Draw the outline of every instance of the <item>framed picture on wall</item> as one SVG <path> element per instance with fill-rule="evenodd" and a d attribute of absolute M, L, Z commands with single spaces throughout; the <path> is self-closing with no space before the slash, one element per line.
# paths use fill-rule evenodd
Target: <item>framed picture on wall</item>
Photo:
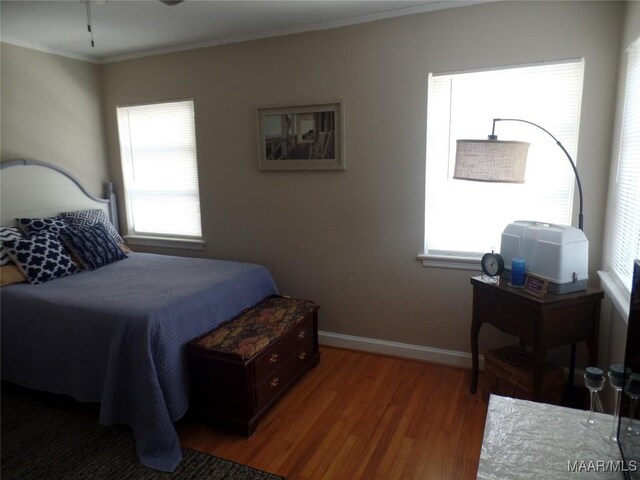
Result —
<path fill-rule="evenodd" d="M 344 170 L 343 139 L 343 110 L 341 101 L 332 103 L 317 103 L 305 105 L 258 108 L 258 142 L 259 150 L 258 169 L 263 170 Z"/>

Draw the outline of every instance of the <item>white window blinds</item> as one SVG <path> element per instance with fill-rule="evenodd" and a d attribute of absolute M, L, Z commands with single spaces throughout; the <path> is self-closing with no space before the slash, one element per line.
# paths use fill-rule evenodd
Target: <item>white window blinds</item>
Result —
<path fill-rule="evenodd" d="M 627 53 L 627 70 L 624 103 L 615 189 L 612 256 L 611 269 L 630 293 L 634 259 L 640 258 L 640 38 L 629 49 Z"/>
<path fill-rule="evenodd" d="M 130 235 L 141 235 L 194 238 L 200 238 L 202 234 L 201 227 L 193 100 L 164 103 L 121 107 L 117 108 L 122 163 L 127 207 L 127 216 Z"/>
<path fill-rule="evenodd" d="M 579 164 L 576 154 L 582 89 L 583 61 L 576 60 L 559 63 L 509 68 L 487 71 L 437 75 L 431 75 L 428 92 L 425 221 L 425 254 L 471 257 L 492 249 L 499 250 L 501 233 L 508 224 L 516 220 L 535 220 L 550 223 L 571 224 L 574 174 L 564 154 L 550 137 L 535 127 L 517 122 L 499 122 L 495 129 L 500 140 L 519 140 L 531 143 L 524 184 L 503 184 L 453 180 L 456 139 L 486 139 L 491 130 L 493 118 L 521 118 L 541 125 L 556 136 Z"/>

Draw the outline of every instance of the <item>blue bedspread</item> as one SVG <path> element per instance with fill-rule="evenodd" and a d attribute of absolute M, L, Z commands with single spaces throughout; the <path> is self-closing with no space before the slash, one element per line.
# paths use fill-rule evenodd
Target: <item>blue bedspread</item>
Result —
<path fill-rule="evenodd" d="M 264 267 L 253 264 L 136 253 L 127 258 L 94 271 L 83 272 L 39 285 L 20 284 L 3 287 L 1 291 L 1 362 L 2 379 L 35 389 L 70 395 L 81 401 L 100 402 L 100 422 L 105 425 L 119 423 L 129 425 L 134 432 L 140 463 L 159 470 L 174 471 L 181 459 L 181 448 L 173 425 L 188 409 L 188 376 L 185 353 L 186 343 L 277 291 L 271 275 Z"/>

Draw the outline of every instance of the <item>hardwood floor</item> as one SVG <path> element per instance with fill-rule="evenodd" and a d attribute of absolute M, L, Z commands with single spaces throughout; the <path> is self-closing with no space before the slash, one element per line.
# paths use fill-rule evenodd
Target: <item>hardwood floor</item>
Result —
<path fill-rule="evenodd" d="M 181 445 L 284 476 L 289 480 L 324 479 L 429 479 L 475 479 L 487 408 L 480 396 L 469 394 L 470 371 L 460 369 L 321 346 L 321 363 L 304 376 L 259 423 L 256 433 L 248 439 L 186 419 L 177 424 Z"/>

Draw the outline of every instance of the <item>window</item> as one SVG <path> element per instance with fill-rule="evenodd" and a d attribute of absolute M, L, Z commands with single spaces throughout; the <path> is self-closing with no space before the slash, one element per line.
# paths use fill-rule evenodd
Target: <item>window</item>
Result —
<path fill-rule="evenodd" d="M 640 258 L 640 38 L 632 44 L 627 53 L 627 67 L 626 82 L 619 147 L 614 196 L 611 271 L 625 287 L 627 292 L 631 292 L 631 285 L 634 259 Z"/>
<path fill-rule="evenodd" d="M 499 250 L 501 233 L 508 224 L 517 220 L 535 220 L 550 223 L 571 224 L 574 175 L 566 156 L 549 136 L 537 128 L 518 122 L 498 122 L 496 132 L 500 140 L 521 140 L 530 142 L 525 184 L 508 184 L 473 182 L 453 179 L 456 139 L 485 139 L 491 132 L 492 118 L 521 118 L 540 124 L 560 140 L 577 163 L 576 154 L 584 62 L 577 60 L 487 71 L 436 75 L 430 75 L 428 98 L 425 219 L 425 257 L 475 258 L 492 249 Z"/>
<path fill-rule="evenodd" d="M 168 237 L 182 239 L 199 239 L 202 235 L 199 196 L 193 100 L 164 103 L 121 107 L 117 109 L 121 154 L 127 210 L 129 236 Z"/>

